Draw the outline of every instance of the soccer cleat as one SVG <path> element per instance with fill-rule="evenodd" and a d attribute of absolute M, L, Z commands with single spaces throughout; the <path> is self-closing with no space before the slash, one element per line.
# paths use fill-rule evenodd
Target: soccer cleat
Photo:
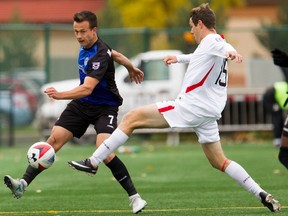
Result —
<path fill-rule="evenodd" d="M 129 198 L 130 202 L 130 206 L 132 206 L 132 211 L 134 214 L 138 214 L 140 212 L 146 207 L 147 203 L 146 201 L 141 198 L 139 194 L 136 194 L 130 197 Z"/>
<path fill-rule="evenodd" d="M 260 195 L 259 193 L 261 200 L 262 204 L 265 206 L 272 212 L 280 211 L 281 207 L 281 206 L 278 200 L 274 199 L 274 197 L 272 195 L 265 192 L 260 192 Z"/>
<path fill-rule="evenodd" d="M 95 175 L 98 169 L 98 165 L 95 169 L 91 163 L 90 159 L 84 159 L 86 160 L 76 161 L 68 161 L 68 164 L 72 167 L 78 170 L 79 171 L 85 172 L 89 174 L 88 175 L 92 176 Z"/>
<path fill-rule="evenodd" d="M 4 177 L 4 183 L 11 191 L 15 198 L 19 199 L 20 198 L 21 198 L 27 186 L 27 182 L 26 184 L 25 180 L 13 179 L 11 176 L 7 175 L 5 176 Z"/>

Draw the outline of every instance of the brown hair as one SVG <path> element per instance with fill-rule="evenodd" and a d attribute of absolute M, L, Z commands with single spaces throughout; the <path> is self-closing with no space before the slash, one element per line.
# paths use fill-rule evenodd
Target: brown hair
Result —
<path fill-rule="evenodd" d="M 197 7 L 192 9 L 190 13 L 190 17 L 195 26 L 197 26 L 199 20 L 201 20 L 204 25 L 209 29 L 215 29 L 216 27 L 216 17 L 212 9 L 210 8 L 208 3 L 204 3 Z"/>
<path fill-rule="evenodd" d="M 93 28 L 98 26 L 97 19 L 97 18 L 96 14 L 93 13 L 89 11 L 80 11 L 82 12 L 75 13 L 73 17 L 74 21 L 78 23 L 80 23 L 84 21 L 88 21 L 89 23 L 89 25 L 90 29 L 94 29 Z"/>

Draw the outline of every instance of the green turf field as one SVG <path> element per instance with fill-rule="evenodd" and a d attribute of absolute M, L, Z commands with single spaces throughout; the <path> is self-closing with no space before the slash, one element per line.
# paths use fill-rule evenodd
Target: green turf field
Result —
<path fill-rule="evenodd" d="M 149 204 L 140 215 L 153 215 L 157 216 L 166 215 L 192 216 L 202 215 L 225 215 L 229 216 L 234 215 L 269 215 L 274 214 L 262 206 L 260 202 L 231 179 L 227 175 L 213 169 L 208 163 L 202 152 L 201 147 L 197 144 L 182 144 L 176 147 L 169 147 L 164 144 L 151 145 L 151 143 L 147 143 L 140 146 L 140 152 L 135 154 L 118 154 L 127 165 L 138 191 Z M 117 216 L 128 215 L 133 215 L 129 206 L 128 198 L 125 192 L 114 179 L 103 163 L 95 177 L 90 177 L 83 173 L 78 172 L 67 166 L 67 159 L 83 159 L 94 151 L 94 147 L 89 145 L 77 146 L 67 145 L 57 154 L 57 160 L 54 165 L 39 176 L 29 187 L 22 198 L 18 200 L 13 198 L 5 185 L 1 183 L 0 192 L 0 215 L 47 215 L 54 216 L 113 215 Z M 282 205 L 282 211 L 276 215 L 288 215 L 287 204 L 288 200 L 287 191 L 288 173 L 277 160 L 278 150 L 274 148 L 270 142 L 259 142 L 255 143 L 233 144 L 224 143 L 223 147 L 227 156 L 241 164 L 260 185 L 279 199 Z M 10 148 L 4 147 L 0 148 L 0 172 L 2 181 L 4 175 L 8 174 L 14 177 L 21 177 L 23 172 L 27 165 L 26 156 L 27 146 L 25 147 Z M 134 144 L 132 139 L 128 145 Z"/>

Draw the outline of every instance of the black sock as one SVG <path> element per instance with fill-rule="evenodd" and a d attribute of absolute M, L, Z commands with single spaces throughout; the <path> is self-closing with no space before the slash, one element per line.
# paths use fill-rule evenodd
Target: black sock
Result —
<path fill-rule="evenodd" d="M 42 172 L 42 170 L 34 168 L 33 167 L 29 165 L 26 170 L 22 178 L 23 179 L 27 182 L 28 185 L 33 181 L 36 176 Z"/>
<path fill-rule="evenodd" d="M 127 192 L 129 196 L 136 194 L 137 192 L 135 188 L 131 178 L 126 167 L 122 161 L 116 156 L 106 165 L 110 170 L 115 178 Z"/>
<path fill-rule="evenodd" d="M 287 170 L 288 168 L 288 148 L 282 147 L 280 147 L 280 149 L 278 157 L 279 161 L 286 167 Z"/>

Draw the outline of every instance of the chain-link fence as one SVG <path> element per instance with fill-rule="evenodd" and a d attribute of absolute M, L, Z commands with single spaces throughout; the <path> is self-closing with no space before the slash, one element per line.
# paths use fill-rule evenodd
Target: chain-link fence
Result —
<path fill-rule="evenodd" d="M 79 48 L 79 44 L 75 38 L 72 25 L 48 24 L 41 25 L 23 24 L 1 24 L 0 29 L 0 86 L 8 82 L 5 77 L 9 77 L 18 81 L 9 81 L 13 87 L 17 86 L 17 91 L 13 93 L 15 98 L 21 94 L 29 104 L 24 105 L 14 99 L 14 103 L 12 107 L 16 107 L 20 104 L 23 107 L 29 108 L 31 112 L 31 121 L 27 120 L 27 126 L 36 128 L 33 132 L 32 136 L 35 141 L 39 140 L 37 132 L 37 125 L 34 120 L 37 113 L 37 108 L 41 102 L 39 91 L 42 84 L 49 82 L 70 79 L 78 77 L 77 67 L 77 59 Z M 233 125 L 239 125 L 238 129 L 247 129 L 249 124 L 256 125 L 257 130 L 271 128 L 269 116 L 264 118 L 259 123 L 258 119 L 259 111 L 255 111 L 255 106 L 262 110 L 261 100 L 261 96 L 268 87 L 272 86 L 274 82 L 283 80 L 284 78 L 280 69 L 273 64 L 269 48 L 264 47 L 259 39 L 259 33 L 263 34 L 272 35 L 270 31 L 288 35 L 288 26 L 283 26 L 282 28 L 272 29 L 260 29 L 230 28 L 218 33 L 224 33 L 226 40 L 230 43 L 244 56 L 244 60 L 243 64 L 236 64 L 231 62 L 229 66 L 229 80 L 230 98 L 242 98 L 237 102 L 245 105 L 237 105 L 237 111 L 233 100 L 234 108 L 230 107 L 232 101 L 228 101 L 226 110 L 220 123 L 221 125 L 226 124 L 228 129 L 231 123 L 230 120 L 235 120 Z M 149 50 L 174 49 L 180 50 L 184 53 L 188 53 L 194 50 L 196 46 L 195 42 L 189 33 L 190 28 L 182 27 L 184 28 L 158 29 L 138 28 L 132 29 L 98 29 L 98 36 L 112 48 L 130 57 Z M 7 133 L 6 123 L 1 124 L 1 137 Z M 257 94 L 258 96 L 254 98 L 254 102 L 250 100 L 246 103 L 246 95 Z M 24 127 L 24 125 L 15 123 L 15 128 Z M 4 122 L 3 112 L 0 120 Z M 266 116 L 265 110 L 263 112 L 263 116 Z"/>

